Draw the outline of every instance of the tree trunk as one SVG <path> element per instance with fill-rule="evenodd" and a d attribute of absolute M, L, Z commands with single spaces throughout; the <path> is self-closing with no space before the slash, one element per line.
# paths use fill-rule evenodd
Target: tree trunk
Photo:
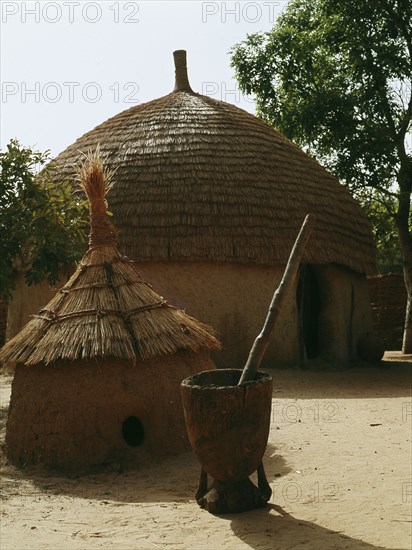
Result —
<path fill-rule="evenodd" d="M 401 164 L 401 168 L 398 177 L 398 182 L 400 190 L 399 197 L 399 203 L 396 224 L 397 222 L 397 229 L 403 261 L 403 271 L 405 284 L 407 295 L 407 305 L 405 319 L 402 350 L 403 355 L 412 353 L 412 238 L 409 229 L 409 220 L 412 182 L 412 162 L 405 159 Z"/>
<path fill-rule="evenodd" d="M 405 285 L 407 296 L 407 302 L 403 335 L 402 352 L 404 354 L 412 354 L 412 255 L 411 244 L 409 244 L 409 250 L 404 250 L 401 240 L 401 247 L 403 258 L 403 272 Z"/>
<path fill-rule="evenodd" d="M 407 288 L 407 303 L 405 319 L 404 331 L 403 335 L 402 352 L 404 354 L 412 354 L 412 301 L 411 290 Z M 404 269 L 405 282 L 407 275 L 410 280 L 410 274 L 406 275 Z M 409 283 L 411 282 L 409 279 Z"/>

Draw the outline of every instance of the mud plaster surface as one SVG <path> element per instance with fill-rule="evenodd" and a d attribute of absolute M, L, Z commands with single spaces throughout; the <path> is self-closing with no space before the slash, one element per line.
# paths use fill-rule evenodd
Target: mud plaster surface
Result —
<path fill-rule="evenodd" d="M 271 371 L 274 377 L 272 421 L 269 442 L 264 461 L 273 496 L 269 508 L 224 517 L 214 517 L 198 507 L 194 499 L 199 470 L 195 457 L 190 452 L 164 459 L 156 459 L 134 471 L 120 471 L 115 464 L 93 474 L 67 478 L 38 471 L 21 471 L 2 461 L 1 550 L 40 549 L 203 549 L 285 549 L 292 548 L 320 550 L 349 549 L 408 549 L 411 545 L 412 474 L 411 459 L 412 401 L 410 391 L 412 356 L 403 360 L 391 354 L 392 361 L 385 361 L 382 366 L 329 372 L 281 370 Z M 4 422 L 10 391 L 10 379 L 3 377 L 1 388 L 4 438 Z"/>
<path fill-rule="evenodd" d="M 222 351 L 213 355 L 214 360 L 219 367 L 234 368 L 244 364 L 254 340 L 262 328 L 272 296 L 281 279 L 284 267 L 252 266 L 242 264 L 195 262 L 152 262 L 136 264 L 136 269 L 152 287 L 170 302 L 204 323 L 210 324 L 217 332 L 223 346 Z M 319 321 L 320 356 L 330 362 L 345 363 L 356 351 L 357 341 L 373 328 L 366 278 L 342 267 L 329 265 L 319 267 L 317 274 L 323 302 L 321 317 Z M 298 313 L 295 292 L 291 292 L 283 307 L 265 357 L 269 364 L 287 364 L 292 367 L 299 363 Z M 13 335 L 30 319 L 30 315 L 36 312 L 50 300 L 56 291 L 44 283 L 29 288 L 19 278 L 13 299 L 10 303 L 8 322 L 8 339 Z M 351 295 L 353 291 L 354 310 L 351 321 Z"/>
<path fill-rule="evenodd" d="M 186 433 L 181 397 L 180 383 L 185 378 L 200 371 L 214 369 L 214 365 L 207 352 L 181 352 L 171 356 L 144 361 L 134 365 L 126 361 L 106 360 L 74 363 L 17 367 L 14 376 L 6 436 L 7 454 L 11 461 L 20 466 L 45 464 L 52 468 L 76 471 L 87 469 L 92 466 L 117 462 L 125 465 L 131 462 L 136 464 L 145 463 L 151 455 L 168 455 L 190 448 Z M 144 431 L 141 444 L 137 446 L 129 446 L 123 436 L 122 427 L 124 421 L 131 417 L 139 420 Z"/>

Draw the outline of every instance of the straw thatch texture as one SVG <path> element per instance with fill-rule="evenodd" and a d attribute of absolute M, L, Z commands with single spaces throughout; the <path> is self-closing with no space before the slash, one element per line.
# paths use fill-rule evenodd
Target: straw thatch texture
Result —
<path fill-rule="evenodd" d="M 138 261 L 200 261 L 235 262 L 273 265 L 285 263 L 297 232 L 306 214 L 315 213 L 317 220 L 315 231 L 306 255 L 309 262 L 317 264 L 338 263 L 361 273 L 374 271 L 375 249 L 369 224 L 360 207 L 345 188 L 316 162 L 264 122 L 232 105 L 197 94 L 178 90 L 159 99 L 133 107 L 108 120 L 83 136 L 56 158 L 59 176 L 70 180 L 81 153 L 100 144 L 102 155 L 108 167 L 116 170 L 116 182 L 108 195 L 115 222 L 122 231 L 119 240 L 120 249 Z"/>
<path fill-rule="evenodd" d="M 116 246 L 116 229 L 111 223 L 106 212 L 105 193 L 107 177 L 98 156 L 90 156 L 81 172 L 83 185 L 89 197 L 91 220 L 90 247 L 69 281 L 55 296 L 0 352 L 0 362 L 31 365 L 38 364 L 50 364 L 58 361 L 100 358 L 119 358 L 133 361 L 173 354 L 181 350 L 199 351 L 203 349 L 219 349 L 220 345 L 213 335 L 211 329 L 170 305 L 160 296 L 138 275 L 129 259 L 121 255 Z"/>

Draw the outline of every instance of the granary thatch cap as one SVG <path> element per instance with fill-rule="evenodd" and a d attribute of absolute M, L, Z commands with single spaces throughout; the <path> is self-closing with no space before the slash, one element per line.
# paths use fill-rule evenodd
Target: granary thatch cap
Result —
<path fill-rule="evenodd" d="M 70 280 L 55 296 L 22 330 L 19 334 L 7 343 L 0 352 L 0 363 L 17 363 L 29 365 L 54 363 L 58 361 L 86 360 L 96 358 L 118 358 L 137 362 L 154 357 L 174 354 L 181 350 L 199 351 L 203 349 L 220 349 L 220 345 L 210 328 L 172 306 L 138 275 L 129 259 L 121 255 L 116 246 L 117 232 L 108 215 L 105 194 L 111 175 L 104 167 L 98 155 L 89 156 L 80 171 L 82 184 L 89 198 L 91 226 L 89 248 Z"/>
<path fill-rule="evenodd" d="M 263 121 L 233 105 L 193 92 L 188 80 L 185 51 L 175 51 L 176 84 L 173 92 L 161 98 L 135 106 L 118 114 L 81 137 L 56 158 L 60 177 L 70 179 L 82 152 L 101 144 L 101 153 L 108 167 L 116 170 L 116 181 L 108 195 L 115 222 L 122 231 L 119 240 L 120 249 L 137 261 L 197 261 L 273 265 L 284 265 L 305 215 L 309 212 L 316 216 L 317 224 L 305 259 L 314 264 L 340 264 L 362 273 L 374 271 L 375 249 L 370 225 L 364 213 L 345 187 L 303 151 Z"/>

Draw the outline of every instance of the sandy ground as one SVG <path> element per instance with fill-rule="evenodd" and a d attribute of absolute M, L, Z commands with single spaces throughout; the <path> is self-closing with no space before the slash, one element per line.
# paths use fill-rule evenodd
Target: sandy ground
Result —
<path fill-rule="evenodd" d="M 304 549 L 323 550 L 344 549 L 357 550 L 382 548 L 411 549 L 412 473 L 412 400 L 410 391 L 412 356 L 400 361 L 400 356 L 389 354 L 380 366 L 327 372 L 282 370 L 272 371 L 274 387 L 271 431 L 264 464 L 274 494 L 268 508 L 240 514 L 216 517 L 199 508 L 194 500 L 199 470 L 195 457 L 190 453 L 154 462 L 139 470 L 123 472 L 110 469 L 92 475 L 65 477 L 39 472 L 22 472 L 3 461 L 1 490 L 2 496 L 1 549 L 165 549 Z M 2 435 L 3 440 L 10 388 L 10 378 L 3 376 L 1 389 Z"/>

